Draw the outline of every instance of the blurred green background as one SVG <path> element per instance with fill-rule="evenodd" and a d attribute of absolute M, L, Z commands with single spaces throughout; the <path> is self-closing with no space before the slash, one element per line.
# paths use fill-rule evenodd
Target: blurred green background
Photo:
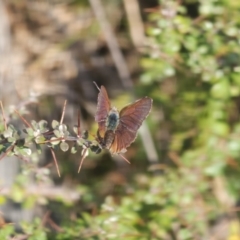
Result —
<path fill-rule="evenodd" d="M 120 109 L 128 103 L 144 96 L 153 97 L 153 108 L 139 137 L 128 149 L 126 156 L 130 161 L 130 165 L 105 151 L 98 155 L 91 153 L 85 160 L 81 172 L 77 174 L 81 151 L 74 155 L 69 152 L 56 151 L 61 173 L 61 179 L 57 175 L 51 155 L 47 149 L 39 156 L 33 154 L 29 163 L 6 157 L 0 161 L 0 225 L 0 239 L 60 240 L 85 239 L 130 239 L 143 240 L 148 239 L 185 240 L 189 239 L 240 240 L 239 212 L 240 194 L 240 125 L 239 121 L 240 97 L 240 2 L 233 0 L 182 0 L 176 1 L 138 0 L 48 0 L 16 0 L 0 1 L 0 11 L 2 18 L 0 25 L 1 38 L 0 47 L 0 98 L 3 102 L 8 122 L 14 123 L 21 130 L 23 123 L 12 114 L 12 105 L 27 113 L 26 118 L 38 121 L 43 118 L 49 122 L 60 119 L 64 99 L 68 100 L 64 122 L 71 128 L 77 124 L 77 111 L 81 111 L 81 127 L 89 131 L 90 139 L 94 139 L 97 128 L 94 118 L 98 91 L 92 82 L 105 86 L 111 99 L 112 104 Z M 38 104 L 31 102 L 36 95 Z M 0 128 L 3 132 L 4 126 L 0 119 Z"/>

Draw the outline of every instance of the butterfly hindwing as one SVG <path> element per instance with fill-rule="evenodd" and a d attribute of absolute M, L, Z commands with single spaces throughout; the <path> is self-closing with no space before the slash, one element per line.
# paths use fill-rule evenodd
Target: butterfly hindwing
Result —
<path fill-rule="evenodd" d="M 108 111 L 109 113 L 111 107 L 107 92 L 104 86 L 101 86 L 100 91 L 98 95 L 97 111 L 96 112 L 95 116 L 95 120 L 98 124 L 99 131 L 99 135 L 103 138 L 106 130 L 106 127 L 105 127 L 108 114 Z"/>

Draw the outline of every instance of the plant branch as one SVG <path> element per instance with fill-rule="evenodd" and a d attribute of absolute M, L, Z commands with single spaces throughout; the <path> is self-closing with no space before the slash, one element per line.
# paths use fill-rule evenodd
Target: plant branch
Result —
<path fill-rule="evenodd" d="M 3 106 L 2 101 L 0 101 L 0 106 L 1 108 L 3 121 L 4 125 L 4 129 L 7 130 L 7 126 L 6 119 Z"/>

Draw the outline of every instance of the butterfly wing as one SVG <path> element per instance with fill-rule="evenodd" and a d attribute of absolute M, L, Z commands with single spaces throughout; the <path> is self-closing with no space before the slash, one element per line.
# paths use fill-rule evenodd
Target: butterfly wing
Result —
<path fill-rule="evenodd" d="M 147 117 L 151 109 L 152 105 L 152 99 L 148 97 L 145 97 L 123 108 L 120 112 L 120 117 L 119 124 L 115 132 L 115 137 L 113 142 L 110 148 L 111 153 L 116 153 L 125 152 L 127 147 L 134 141 L 137 135 L 137 131 L 140 127 L 145 118 Z"/>
<path fill-rule="evenodd" d="M 98 129 L 100 137 L 104 137 L 104 132 L 105 134 L 106 129 L 105 125 L 108 114 L 109 111 L 111 107 L 110 102 L 108 97 L 107 92 L 104 86 L 101 86 L 101 87 L 100 91 L 98 95 L 98 99 L 97 108 L 95 116 L 95 120 L 98 124 Z"/>

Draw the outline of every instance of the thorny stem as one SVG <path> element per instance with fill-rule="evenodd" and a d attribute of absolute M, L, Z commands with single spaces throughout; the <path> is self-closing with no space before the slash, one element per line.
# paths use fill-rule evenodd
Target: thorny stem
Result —
<path fill-rule="evenodd" d="M 63 137 L 52 139 L 50 138 L 55 137 L 55 135 L 52 130 L 44 132 L 40 132 L 37 136 L 32 137 L 28 142 L 26 142 L 24 137 L 15 140 L 7 149 L 2 155 L 0 153 L 0 160 L 4 158 L 7 154 L 13 150 L 15 146 L 17 146 L 19 142 L 23 142 L 23 145 L 27 145 L 35 141 L 36 144 L 44 144 L 53 142 L 58 141 L 70 141 L 76 142 L 80 139 L 83 140 L 81 144 L 84 146 L 82 157 L 78 171 L 79 172 L 86 156 L 87 150 L 91 147 L 92 143 L 92 142 L 88 140 L 81 137 L 80 120 L 80 112 L 78 112 L 78 122 L 77 135 L 76 137 L 72 136 Z M 14 110 L 15 112 L 23 122 L 25 126 L 30 128 L 34 131 L 36 131 L 32 125 L 16 110 Z M 61 176 L 57 160 L 53 147 L 49 146 L 56 168 L 59 177 Z M 0 108 L 2 113 L 2 117 L 5 131 L 7 130 L 7 124 L 4 111 L 3 105 L 1 101 L 0 102 Z M 67 100 L 65 100 L 63 107 L 63 109 L 60 121 L 60 125 L 63 124 L 64 117 L 66 109 Z M 0 145 L 9 144 L 9 142 L 7 138 L 0 140 Z M 46 140 L 42 142 L 36 142 L 37 137 L 40 137 L 38 136 L 43 136 Z M 29 161 L 23 157 L 25 156 L 19 156 L 15 154 L 16 156 L 25 161 Z M 99 90 L 98 85 L 95 84 Z"/>
<path fill-rule="evenodd" d="M 78 124 L 77 127 L 78 125 L 77 131 L 78 129 L 77 133 L 77 136 L 80 137 L 81 135 L 80 122 L 81 124 L 80 119 L 80 109 L 78 112 Z"/>
<path fill-rule="evenodd" d="M 53 133 L 49 134 L 51 131 L 47 131 L 49 132 L 41 133 L 41 134 L 44 138 L 47 138 L 47 140 L 41 143 L 37 143 L 39 144 L 43 144 L 52 142 L 66 140 L 64 141 L 72 142 L 76 142 L 79 140 L 80 136 L 74 137 L 75 136 L 62 137 L 54 139 L 51 139 L 51 137 L 55 136 Z M 91 141 L 81 138 L 83 141 L 83 143 L 82 143 L 85 147 L 80 165 L 79 170 L 80 171 L 83 161 L 86 156 L 86 152 L 89 147 L 90 149 L 90 147 L 92 143 Z M 7 149 L 1 156 L 0 154 L 0 160 L 2 160 L 9 152 L 13 150 L 14 146 L 16 145 L 18 141 L 23 141 L 26 139 L 24 138 L 19 138 L 8 148 Z M 52 148 L 50 146 L 50 150 L 52 154 L 59 178 L 61 176 L 60 173 L 57 161 L 56 156 Z M 9 143 L 7 139 L 4 139 L 0 141 L 0 144 L 4 144 Z M 18 114 L 27 126 L 30 126 L 28 122 L 19 114 Z M 37 135 L 33 140 L 40 136 L 40 135 Z M 17 156 L 20 157 L 22 156 Z M 79 127 L 80 129 L 80 126 Z"/>
<path fill-rule="evenodd" d="M 15 111 L 15 112 L 21 119 L 25 124 L 26 126 L 33 129 L 34 130 L 33 126 L 29 123 L 27 121 L 24 117 L 22 117 L 20 113 L 16 110 Z"/>
<path fill-rule="evenodd" d="M 56 156 L 52 148 L 50 148 L 51 153 L 53 157 L 54 161 L 57 171 L 59 178 L 61 176 L 60 173 L 57 161 Z"/>
<path fill-rule="evenodd" d="M 83 162 L 86 156 L 87 150 L 87 149 L 86 147 L 83 151 L 82 156 L 79 167 L 78 172 L 79 173 L 81 169 Z"/>
<path fill-rule="evenodd" d="M 62 114 L 60 122 L 61 125 L 63 122 L 64 117 L 66 108 L 67 100 L 65 100 L 64 103 Z"/>
<path fill-rule="evenodd" d="M 42 133 L 43 137 L 47 138 L 47 140 L 41 143 L 37 143 L 40 144 L 44 144 L 44 143 L 60 141 L 64 140 L 68 142 L 76 142 L 80 139 L 82 139 L 84 141 L 83 144 L 84 146 L 88 147 L 90 146 L 92 142 L 89 140 L 87 140 L 83 138 L 76 136 L 78 137 L 73 136 L 61 137 L 62 138 L 50 139 L 56 135 L 53 134 L 49 135 L 47 131 L 46 133 Z M 7 139 L 4 139 L 0 141 L 0 145 L 3 144 L 9 143 Z M 23 141 L 26 139 L 24 138 L 21 138 L 17 139 L 17 141 Z M 38 137 L 41 135 L 36 136 Z"/>

